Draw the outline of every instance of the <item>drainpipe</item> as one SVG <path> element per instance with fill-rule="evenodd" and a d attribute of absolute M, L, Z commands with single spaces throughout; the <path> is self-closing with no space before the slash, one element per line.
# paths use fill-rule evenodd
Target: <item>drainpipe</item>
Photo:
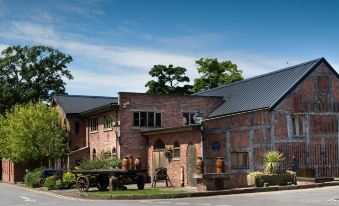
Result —
<path fill-rule="evenodd" d="M 180 177 L 180 181 L 181 187 L 184 187 L 184 168 L 185 167 L 181 166 L 181 170 L 180 175 L 181 173 Z"/>

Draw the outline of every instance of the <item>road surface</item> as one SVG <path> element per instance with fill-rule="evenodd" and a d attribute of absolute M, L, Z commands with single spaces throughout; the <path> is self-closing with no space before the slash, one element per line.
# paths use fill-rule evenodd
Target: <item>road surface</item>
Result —
<path fill-rule="evenodd" d="M 339 186 L 333 187 L 319 188 L 299 190 L 289 191 L 283 191 L 259 193 L 243 194 L 218 196 L 197 198 L 174 199 L 154 200 L 137 200 L 125 201 L 113 200 L 109 201 L 101 200 L 86 200 L 61 196 L 45 192 L 41 192 L 12 185 L 0 183 L 0 206 L 12 206 L 16 205 L 25 206 L 87 206 L 304 206 L 339 205 Z"/>

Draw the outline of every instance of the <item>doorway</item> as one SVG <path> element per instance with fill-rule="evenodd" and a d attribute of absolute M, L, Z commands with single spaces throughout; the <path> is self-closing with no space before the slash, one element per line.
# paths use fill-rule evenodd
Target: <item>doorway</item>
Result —
<path fill-rule="evenodd" d="M 187 149 L 187 185 L 191 187 L 196 187 L 197 185 L 197 181 L 193 176 L 195 172 L 196 150 L 196 149 L 194 145 L 190 143 Z"/>

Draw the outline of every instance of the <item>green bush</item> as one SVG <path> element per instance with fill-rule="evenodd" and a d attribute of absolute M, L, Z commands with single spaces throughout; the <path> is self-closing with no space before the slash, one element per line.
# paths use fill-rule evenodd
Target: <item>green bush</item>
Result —
<path fill-rule="evenodd" d="M 65 188 L 69 188 L 75 185 L 76 180 L 76 176 L 72 173 L 68 171 L 69 172 L 64 173 L 62 183 L 63 181 L 63 185 Z"/>
<path fill-rule="evenodd" d="M 50 176 L 46 178 L 44 182 L 44 187 L 48 188 L 49 189 L 54 189 L 58 188 L 56 186 L 56 181 L 57 181 L 55 177 L 54 176 Z"/>
<path fill-rule="evenodd" d="M 34 188 L 42 186 L 40 184 L 40 182 L 43 170 L 43 168 L 37 168 L 32 171 L 27 172 L 25 176 L 24 177 L 24 183 L 28 186 Z"/>
<path fill-rule="evenodd" d="M 58 189 L 62 189 L 63 188 L 63 184 L 61 180 L 60 179 L 55 182 L 55 187 Z"/>
<path fill-rule="evenodd" d="M 111 169 L 120 168 L 121 166 L 121 161 L 119 158 L 115 157 L 111 157 L 109 158 L 103 158 L 95 160 L 92 160 L 82 163 L 79 167 L 80 170 L 84 170 L 101 169 Z"/>
<path fill-rule="evenodd" d="M 296 173 L 291 171 L 286 171 L 285 173 L 277 174 L 265 174 L 261 172 L 253 172 L 248 174 L 247 177 L 248 185 L 251 186 L 261 187 L 264 186 L 264 183 L 267 183 L 272 186 L 273 185 L 287 185 L 288 183 L 297 184 L 296 177 Z"/>

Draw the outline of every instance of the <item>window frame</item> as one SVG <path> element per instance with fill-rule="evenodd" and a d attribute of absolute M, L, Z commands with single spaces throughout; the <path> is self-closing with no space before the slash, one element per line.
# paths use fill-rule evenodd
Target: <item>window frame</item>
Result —
<path fill-rule="evenodd" d="M 183 121 L 183 125 L 192 125 L 196 124 L 194 119 L 194 115 L 197 113 L 185 112 L 184 112 L 182 113 Z M 188 115 L 188 121 L 187 121 L 187 117 L 184 115 Z M 187 122 L 185 122 L 184 121 L 185 118 Z"/>
<path fill-rule="evenodd" d="M 173 157 L 174 161 L 176 159 L 180 159 L 181 157 L 181 150 L 180 143 L 177 141 L 175 141 L 173 147 Z M 179 154 L 176 153 L 178 152 Z"/>
<path fill-rule="evenodd" d="M 113 116 L 111 115 L 105 115 L 103 116 L 104 122 L 103 120 L 104 130 L 110 130 L 112 128 L 113 120 Z"/>
<path fill-rule="evenodd" d="M 305 135 L 305 118 L 302 116 L 294 115 L 292 116 L 291 117 L 291 124 L 292 136 L 295 137 L 304 137 Z"/>
<path fill-rule="evenodd" d="M 232 152 L 231 153 L 231 169 L 249 169 L 249 152 L 241 151 L 238 152 L 236 151 Z M 246 165 L 242 165 L 243 161 L 239 161 L 241 160 L 239 157 L 244 154 L 246 154 Z M 235 154 L 236 156 L 236 163 L 238 164 L 234 165 L 233 162 L 234 164 L 233 158 Z"/>
<path fill-rule="evenodd" d="M 136 111 L 134 112 L 133 113 L 133 126 L 136 127 L 161 127 L 162 125 L 162 113 L 157 112 L 141 111 Z M 149 119 L 149 115 L 150 117 L 151 115 L 153 120 Z"/>
<path fill-rule="evenodd" d="M 81 122 L 77 121 L 75 123 L 75 135 L 79 136 L 80 134 L 80 123 Z"/>
<path fill-rule="evenodd" d="M 88 121 L 90 121 L 89 124 L 89 128 L 90 132 L 98 132 L 98 122 L 99 122 L 97 117 L 93 118 L 92 118 Z"/>

